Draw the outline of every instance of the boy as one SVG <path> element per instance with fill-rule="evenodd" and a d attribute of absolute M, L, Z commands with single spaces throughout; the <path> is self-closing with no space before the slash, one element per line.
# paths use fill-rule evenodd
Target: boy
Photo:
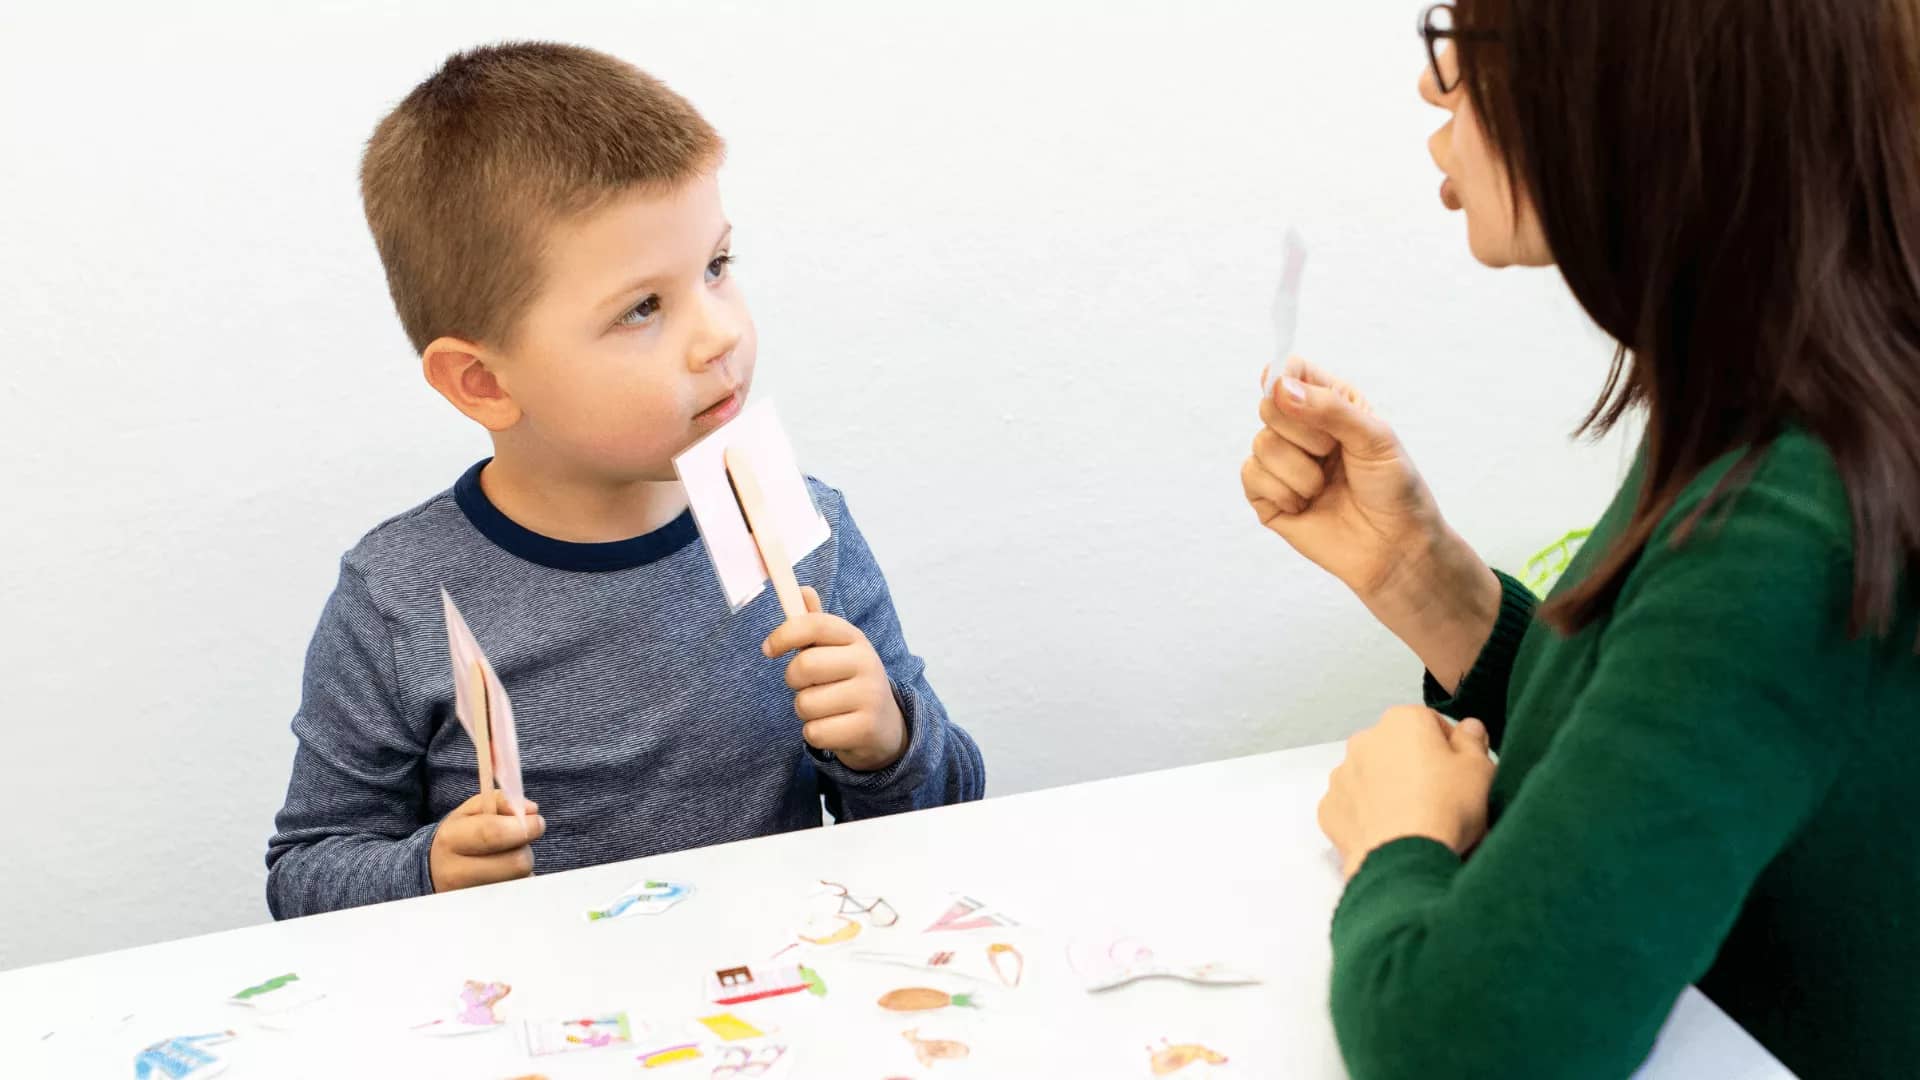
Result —
<path fill-rule="evenodd" d="M 882 575 L 837 490 L 809 482 L 833 538 L 796 567 L 812 613 L 785 625 L 771 590 L 730 614 L 670 463 L 675 454 L 740 412 L 755 372 L 755 331 L 730 269 L 730 235 L 714 176 L 724 154 L 720 138 L 684 100 L 634 67 L 584 48 L 514 43 L 454 55 L 379 124 L 361 169 L 364 204 L 400 318 L 436 391 L 491 434 L 495 452 L 444 493 L 374 529 L 348 554 L 307 656 L 291 784 L 268 851 L 268 905 L 277 919 L 526 876 L 646 855 L 820 825 L 822 801 L 842 821 L 981 797 L 984 767 L 975 744 L 947 715 L 905 642 Z M 475 794 L 475 748 L 452 715 L 452 678 L 438 593 L 450 592 L 513 696 L 530 811 L 520 818 L 499 793 Z"/>

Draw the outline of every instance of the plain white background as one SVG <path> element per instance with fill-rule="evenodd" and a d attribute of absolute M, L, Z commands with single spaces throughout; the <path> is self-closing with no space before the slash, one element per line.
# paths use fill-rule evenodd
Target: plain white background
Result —
<path fill-rule="evenodd" d="M 1273 346 L 1266 314 L 1287 224 L 1311 243 L 1298 349 L 1353 378 L 1402 432 L 1455 524 L 1503 568 L 1598 514 L 1624 466 L 1621 443 L 1585 447 L 1565 439 L 1600 385 L 1610 351 L 1549 272 L 1487 272 L 1466 255 L 1461 220 L 1442 211 L 1424 139 L 1441 120 L 1413 92 L 1423 59 L 1412 0 L 1161 3 L 512 3 L 9 5 L 0 19 L 10 58 L 0 69 L 0 491 L 0 716 L 7 822 L 0 830 L 0 968 L 262 921 L 265 841 L 285 786 L 301 656 L 344 549 L 372 524 L 437 492 L 488 449 L 482 435 L 424 387 L 393 314 L 357 201 L 358 152 L 378 117 L 453 49 L 537 36 L 592 45 L 636 61 L 687 95 L 731 142 L 725 189 L 762 342 L 762 391 L 777 399 L 807 467 L 845 489 L 888 574 L 911 638 L 956 718 L 980 740 L 996 795 L 1338 738 L 1418 692 L 1418 666 L 1341 590 L 1251 521 L 1236 475 L 1254 429 L 1255 379 Z"/>

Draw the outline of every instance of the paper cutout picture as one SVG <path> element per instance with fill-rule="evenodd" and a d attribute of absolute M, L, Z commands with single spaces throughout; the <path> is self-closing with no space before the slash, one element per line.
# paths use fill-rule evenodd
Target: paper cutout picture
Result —
<path fill-rule="evenodd" d="M 756 969 L 745 966 L 718 970 L 708 977 L 708 999 L 716 1004 L 731 1005 L 805 991 L 824 997 L 825 984 L 816 973 L 801 964 L 769 969 Z"/>
<path fill-rule="evenodd" d="M 731 1013 L 721 1013 L 710 1016 L 698 1018 L 697 1022 L 722 1041 L 730 1042 L 764 1037 L 765 1032 Z"/>
<path fill-rule="evenodd" d="M 467 980 L 460 993 L 452 1015 L 414 1026 L 414 1030 L 430 1035 L 441 1036 L 465 1035 L 494 1030 L 504 1022 L 495 1012 L 499 1002 L 511 993 L 511 986 L 505 983 Z"/>
<path fill-rule="evenodd" d="M 974 995 L 965 993 L 951 994 L 945 991 L 926 987 L 910 987 L 891 991 L 878 998 L 878 1004 L 884 1009 L 897 1012 L 920 1012 L 937 1010 L 951 1006 L 958 1008 L 979 1008 L 979 999 Z"/>
<path fill-rule="evenodd" d="M 730 608 L 736 611 L 758 596 L 770 580 L 761 549 L 769 540 L 782 551 L 789 578 L 793 567 L 830 538 L 830 527 L 813 502 L 791 444 L 770 402 L 748 406 L 738 417 L 674 458 L 674 464 Z M 736 466 L 745 463 L 765 514 L 760 543 L 750 529 L 729 467 L 730 461 Z"/>
<path fill-rule="evenodd" d="M 804 916 L 788 942 L 771 955 L 774 959 L 803 946 L 824 950 L 847 944 L 860 937 L 868 928 L 890 929 L 899 923 L 900 916 L 885 897 L 853 894 L 844 884 L 822 880 L 820 889 L 807 896 Z"/>
<path fill-rule="evenodd" d="M 952 904 L 925 932 L 962 931 L 1018 925 L 1017 921 L 1008 915 L 988 906 L 985 902 L 966 896 L 957 896 Z"/>
<path fill-rule="evenodd" d="M 232 1040 L 236 1034 L 232 1029 L 202 1034 L 179 1036 L 156 1042 L 142 1049 L 134 1058 L 134 1080 L 201 1080 L 224 1072 L 229 1063 L 206 1048 Z"/>
<path fill-rule="evenodd" d="M 313 984 L 303 981 L 297 973 L 286 973 L 239 991 L 228 998 L 231 1003 L 249 1008 L 263 1014 L 283 1013 L 318 1000 L 325 995 Z"/>
<path fill-rule="evenodd" d="M 775 954 L 780 955 L 799 944 L 828 948 L 848 943 L 858 937 L 866 927 L 891 928 L 899 922 L 899 914 L 884 897 L 855 895 L 845 886 L 835 882 L 821 881 L 822 889 L 807 898 L 807 915 L 795 933 L 795 941 Z"/>
<path fill-rule="evenodd" d="M 1147 1047 L 1152 1071 L 1154 1076 L 1166 1076 L 1179 1072 L 1196 1063 L 1211 1065 L 1226 1064 L 1228 1060 L 1225 1056 L 1197 1043 L 1169 1045 L 1163 1037 L 1161 1048 Z"/>
<path fill-rule="evenodd" d="M 524 814 L 525 803 L 515 721 L 507 692 L 449 594 L 441 589 L 454 685 L 455 715 L 475 746 L 483 791 L 491 786 L 488 780 L 496 781 L 516 813 Z"/>
<path fill-rule="evenodd" d="M 595 1016 L 526 1022 L 523 1029 L 527 1052 L 531 1057 L 628 1045 L 634 1040 L 635 1028 L 626 1011 Z"/>
<path fill-rule="evenodd" d="M 1273 379 L 1291 354 L 1296 333 L 1300 287 L 1307 256 L 1306 245 L 1296 230 L 1290 228 L 1285 236 L 1282 271 L 1272 311 L 1272 317 L 1276 335 L 1276 350 L 1262 380 L 1262 393 L 1271 393 Z"/>
<path fill-rule="evenodd" d="M 754 1048 L 731 1046 L 722 1049 L 710 1074 L 712 1080 L 730 1080 L 734 1078 L 762 1078 L 783 1075 L 786 1071 L 782 1066 L 790 1062 L 789 1047 L 779 1043 L 770 1043 Z"/>
<path fill-rule="evenodd" d="M 924 1067 L 932 1067 L 936 1062 L 966 1059 L 971 1053 L 967 1044 L 953 1040 L 939 1039 L 924 1039 L 919 1036 L 919 1029 L 910 1029 L 901 1034 L 909 1042 L 918 1061 Z"/>
<path fill-rule="evenodd" d="M 681 1041 L 669 1043 L 643 1050 L 635 1057 L 645 1069 L 653 1069 L 699 1059 L 703 1055 L 697 1042 Z"/>
<path fill-rule="evenodd" d="M 1016 989 L 1024 978 L 1024 954 L 1013 944 L 1000 942 L 980 946 L 968 945 L 952 948 L 938 947 L 925 952 L 856 951 L 852 955 L 854 959 L 866 962 L 888 964 L 942 973 Z"/>
<path fill-rule="evenodd" d="M 663 913 L 691 894 L 692 886 L 683 883 L 647 880 L 632 885 L 606 907 L 588 911 L 586 916 L 589 922 Z"/>
<path fill-rule="evenodd" d="M 636 1051 L 635 1060 L 649 1070 L 699 1059 L 704 1056 L 698 1034 L 691 1026 L 684 1023 L 674 1023 L 641 1033 L 636 1031 L 632 1048 Z"/>
<path fill-rule="evenodd" d="M 1144 941 L 1128 937 L 1069 944 L 1067 958 L 1087 991 L 1096 992 L 1114 988 L 1142 979 L 1167 978 L 1208 985 L 1251 985 L 1261 982 L 1259 977 L 1217 962 L 1191 963 L 1164 960 Z"/>

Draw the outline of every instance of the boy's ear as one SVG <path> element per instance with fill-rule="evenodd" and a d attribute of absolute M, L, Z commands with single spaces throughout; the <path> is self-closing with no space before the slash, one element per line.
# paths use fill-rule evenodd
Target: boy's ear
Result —
<path fill-rule="evenodd" d="M 493 433 L 503 431 L 515 425 L 521 417 L 521 411 L 490 366 L 492 355 L 474 342 L 452 337 L 441 337 L 431 342 L 422 353 L 423 372 L 427 382 L 460 411 Z"/>

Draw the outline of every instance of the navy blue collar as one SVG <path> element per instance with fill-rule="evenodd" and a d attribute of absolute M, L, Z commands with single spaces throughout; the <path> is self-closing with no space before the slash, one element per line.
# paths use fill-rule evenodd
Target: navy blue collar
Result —
<path fill-rule="evenodd" d="M 552 569 L 579 572 L 605 572 L 625 570 L 655 562 L 672 555 L 698 539 L 698 530 L 690 509 L 657 530 L 625 540 L 597 543 L 577 543 L 553 539 L 532 531 L 511 520 L 489 501 L 478 481 L 482 470 L 492 459 L 485 459 L 472 466 L 455 484 L 453 492 L 456 504 L 475 528 L 492 543 L 515 556 Z"/>

